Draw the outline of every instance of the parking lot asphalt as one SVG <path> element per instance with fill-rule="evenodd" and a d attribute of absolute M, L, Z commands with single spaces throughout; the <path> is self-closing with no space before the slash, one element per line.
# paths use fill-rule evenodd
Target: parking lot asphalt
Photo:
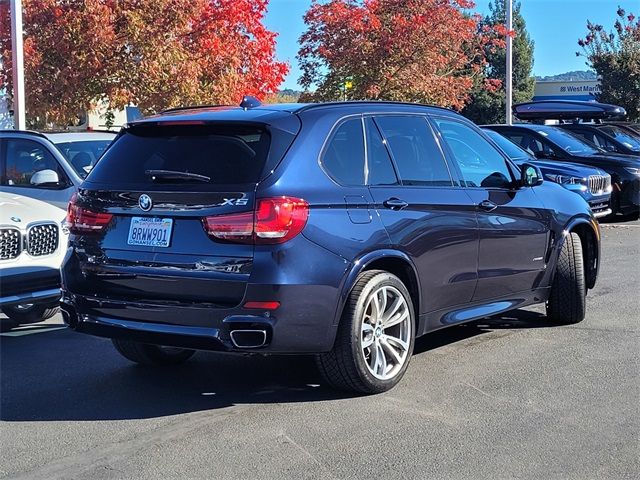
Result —
<path fill-rule="evenodd" d="M 311 359 L 291 357 L 243 357 L 201 352 L 183 366 L 155 370 L 133 365 L 117 354 L 108 341 L 65 330 L 60 317 L 0 335 L 0 407 L 1 477 L 33 479 L 74 478 L 224 478 L 250 479 L 401 478 L 473 479 L 486 478 L 585 479 L 637 479 L 640 466 L 640 221 L 603 225 L 603 259 L 598 286 L 588 294 L 588 316 L 581 324 L 555 327 L 546 323 L 540 306 L 464 326 L 455 327 L 420 338 L 405 379 L 391 392 L 374 396 L 353 396 L 337 393 L 322 386 Z"/>

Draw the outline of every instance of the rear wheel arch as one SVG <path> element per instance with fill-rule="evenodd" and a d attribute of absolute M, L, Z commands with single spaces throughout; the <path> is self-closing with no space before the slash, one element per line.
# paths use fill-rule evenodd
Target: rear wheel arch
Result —
<path fill-rule="evenodd" d="M 416 320 L 416 324 L 418 322 L 421 302 L 421 292 L 418 275 L 415 267 L 408 256 L 402 252 L 394 250 L 385 250 L 368 253 L 354 262 L 354 266 L 348 275 L 343 290 L 341 297 L 340 307 L 337 313 L 336 324 L 339 322 L 346 303 L 346 299 L 356 283 L 359 274 L 365 271 L 374 270 L 382 270 L 392 274 L 399 278 L 406 287 L 411 296 Z M 415 325 L 417 333 L 419 330 L 419 325 Z"/>

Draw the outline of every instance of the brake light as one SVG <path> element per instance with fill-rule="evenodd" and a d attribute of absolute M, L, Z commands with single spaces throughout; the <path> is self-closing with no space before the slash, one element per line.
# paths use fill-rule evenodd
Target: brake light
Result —
<path fill-rule="evenodd" d="M 207 233 L 211 238 L 241 243 L 272 244 L 284 243 L 298 235 L 303 229 L 307 222 L 309 211 L 308 203 L 302 199 L 284 196 L 280 197 L 258 199 L 255 212 L 247 212 L 236 214 L 209 216 L 203 219 L 203 224 Z"/>
<path fill-rule="evenodd" d="M 101 231 L 109 224 L 112 219 L 113 215 L 108 213 L 93 212 L 76 204 L 77 196 L 75 193 L 72 197 L 68 206 L 66 221 L 67 226 L 70 232 L 75 234 L 82 233 L 96 233 Z"/>

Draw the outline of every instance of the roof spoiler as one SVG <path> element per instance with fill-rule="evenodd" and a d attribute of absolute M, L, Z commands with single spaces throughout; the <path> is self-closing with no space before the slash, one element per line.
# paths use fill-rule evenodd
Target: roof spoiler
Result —
<path fill-rule="evenodd" d="M 626 112 L 624 108 L 620 106 L 589 101 L 554 100 L 552 101 L 545 101 L 529 102 L 517 104 L 512 107 L 512 111 L 515 116 L 521 120 L 541 121 L 544 120 L 590 120 L 613 119 L 622 119 L 626 117 Z"/>

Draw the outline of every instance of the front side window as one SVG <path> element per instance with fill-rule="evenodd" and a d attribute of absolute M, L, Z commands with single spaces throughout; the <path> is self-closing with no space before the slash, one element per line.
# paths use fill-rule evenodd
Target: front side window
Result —
<path fill-rule="evenodd" d="M 69 182 L 64 170 L 50 152 L 41 144 L 33 140 L 12 138 L 6 140 L 6 160 L 3 185 L 11 186 L 34 187 L 47 188 L 66 186 Z M 57 182 L 51 181 L 57 178 Z M 55 172 L 55 176 L 50 175 Z M 50 180 L 45 182 L 42 180 Z"/>
<path fill-rule="evenodd" d="M 513 182 L 511 173 L 503 156 L 495 147 L 475 130 L 469 126 L 454 120 L 435 118 L 442 135 L 461 171 L 465 185 L 469 187 L 500 188 L 508 188 Z"/>
<path fill-rule="evenodd" d="M 452 186 L 452 180 L 444 158 L 426 119 L 420 116 L 379 116 L 375 120 L 383 134 L 390 149 L 403 185 L 420 186 Z"/>
<path fill-rule="evenodd" d="M 325 150 L 322 159 L 322 165 L 329 175 L 342 185 L 354 186 L 357 185 L 364 185 L 365 181 L 365 157 L 364 136 L 361 118 L 354 118 L 344 122 L 338 127 Z"/>

